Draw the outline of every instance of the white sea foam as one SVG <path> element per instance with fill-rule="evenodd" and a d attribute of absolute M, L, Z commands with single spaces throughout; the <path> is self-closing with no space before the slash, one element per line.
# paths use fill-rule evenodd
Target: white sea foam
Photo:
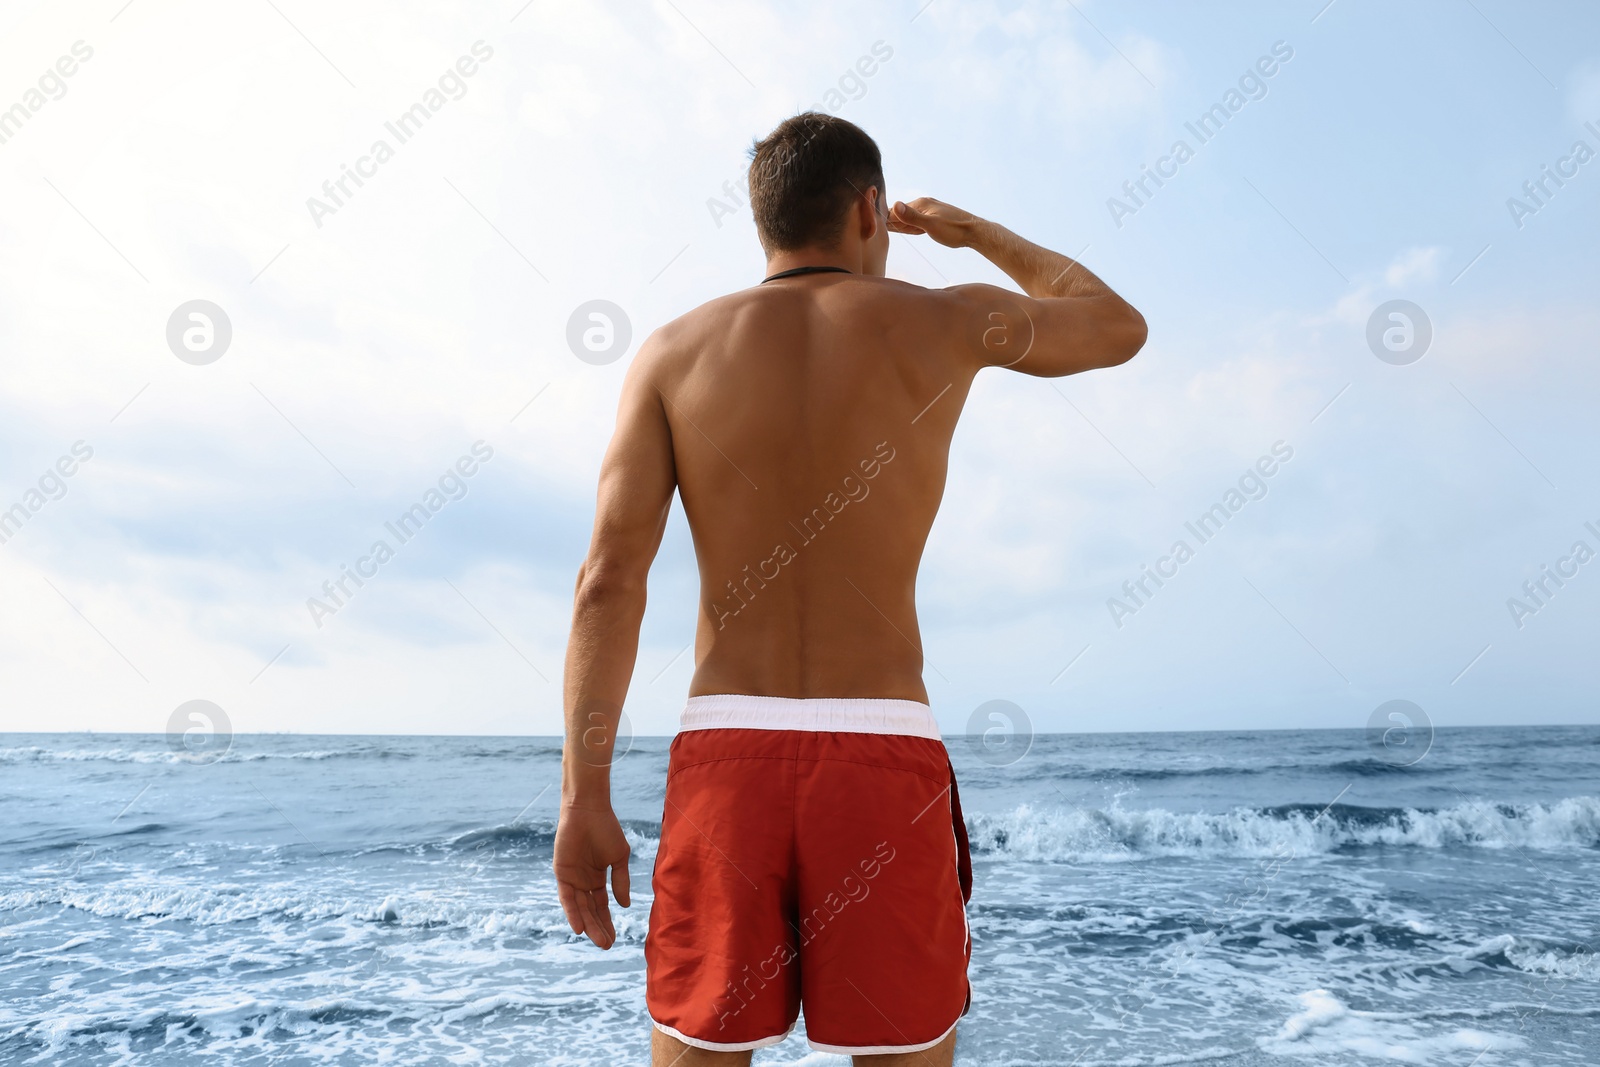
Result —
<path fill-rule="evenodd" d="M 0 914 L 57 905 L 99 917 L 130 920 L 171 919 L 208 927 L 263 921 L 324 922 L 343 920 L 345 926 L 330 932 L 330 937 L 344 937 L 344 928 L 373 925 L 390 925 L 405 928 L 455 927 L 488 936 L 567 937 L 571 932 L 550 888 L 547 903 L 499 904 L 426 890 L 388 893 L 377 899 L 341 894 L 336 887 L 322 890 L 302 883 L 257 886 L 223 883 L 196 884 L 165 879 L 153 883 L 139 877 L 100 887 L 57 886 L 0 892 Z M 634 909 L 619 914 L 618 938 L 643 940 L 644 923 L 628 919 L 642 911 L 636 902 Z"/>
<path fill-rule="evenodd" d="M 1489 1032 L 1466 1026 L 1445 1030 L 1423 1025 L 1421 1019 L 1351 1009 L 1332 993 L 1320 988 L 1298 994 L 1299 1011 L 1286 1019 L 1276 1034 L 1257 1043 L 1264 1053 L 1296 1056 L 1319 1055 L 1338 1056 L 1346 1060 L 1353 1054 L 1381 1061 L 1428 1064 L 1454 1059 L 1451 1054 L 1510 1050 L 1523 1047 L 1527 1042 L 1517 1034 Z"/>
<path fill-rule="evenodd" d="M 1592 848 L 1600 844 L 1600 798 L 1582 795 L 1547 804 L 1507 805 L 1475 800 L 1440 810 L 1338 808 L 1322 811 L 1310 806 L 1267 809 L 1242 808 L 1220 813 L 1149 810 L 1035 808 L 1027 804 L 1003 814 L 972 813 L 967 817 L 974 851 L 1010 859 L 1056 862 L 1107 862 L 1163 856 L 1223 856 L 1288 857 L 1324 853 L 1351 846 L 1518 848 L 1529 849 Z"/>

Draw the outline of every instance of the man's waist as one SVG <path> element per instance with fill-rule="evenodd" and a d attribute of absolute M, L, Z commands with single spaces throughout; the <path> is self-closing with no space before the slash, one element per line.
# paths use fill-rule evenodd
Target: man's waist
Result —
<path fill-rule="evenodd" d="M 689 697 L 681 718 L 681 730 L 724 729 L 752 729 L 863 733 L 916 736 L 937 739 L 941 736 L 930 706 L 915 700 L 876 698 L 798 698 L 733 694 L 711 694 Z"/>

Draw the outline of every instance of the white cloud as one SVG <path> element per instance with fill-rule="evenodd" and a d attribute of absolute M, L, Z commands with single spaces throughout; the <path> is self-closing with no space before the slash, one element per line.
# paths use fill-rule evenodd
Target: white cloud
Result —
<path fill-rule="evenodd" d="M 1384 272 L 1385 281 L 1391 288 L 1398 288 L 1417 282 L 1431 282 L 1435 278 L 1441 249 L 1433 246 L 1410 248 L 1400 253 Z"/>

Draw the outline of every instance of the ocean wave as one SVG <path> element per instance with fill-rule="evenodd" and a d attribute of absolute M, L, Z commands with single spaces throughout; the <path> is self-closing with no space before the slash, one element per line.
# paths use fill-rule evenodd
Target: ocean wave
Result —
<path fill-rule="evenodd" d="M 326 1040 L 339 1034 L 357 1032 L 362 1024 L 400 1026 L 416 1021 L 415 1014 L 397 1012 L 394 1008 L 365 1005 L 347 997 L 330 999 L 313 1006 L 266 1001 L 246 996 L 231 999 L 220 993 L 211 1003 L 195 998 L 198 1002 L 185 1007 L 142 1010 L 122 1005 L 41 1020 L 31 1020 L 0 1013 L 0 1040 L 9 1041 L 17 1051 L 30 1047 L 59 1060 L 60 1053 L 97 1042 L 123 1053 L 118 1062 L 147 1062 L 143 1056 L 128 1056 L 130 1045 L 170 1052 L 176 1042 L 187 1040 L 201 1047 L 216 1042 L 244 1041 L 253 1044 L 263 1038 L 290 1039 L 320 1036 Z M 28 1062 L 40 1062 L 44 1055 L 36 1055 Z M 148 1062 L 163 1062 L 154 1056 Z"/>
<path fill-rule="evenodd" d="M 524 821 L 472 829 L 451 839 L 443 845 L 447 851 L 494 852 L 519 853 L 553 848 L 556 826 L 553 820 Z M 653 859 L 659 840 L 660 824 L 651 820 L 619 820 L 635 859 Z"/>
<path fill-rule="evenodd" d="M 323 981 L 324 994 L 309 998 L 282 987 L 256 991 L 232 988 L 199 988 L 192 982 L 147 993 L 88 995 L 71 1006 L 42 1016 L 25 1013 L 0 1000 L 0 1062 L 115 1062 L 121 1064 L 163 1064 L 178 1061 L 252 1062 L 288 1059 L 293 1062 L 527 1062 L 529 1038 L 534 1047 L 549 1030 L 538 1026 L 581 999 L 578 1010 L 604 1020 L 602 1010 L 610 1007 L 594 982 L 570 982 L 555 1008 L 548 997 L 530 993 L 481 990 L 475 983 L 435 991 L 426 984 L 400 997 L 373 988 L 369 976 L 357 974 Z M 614 1048 L 595 1047 L 594 1055 L 560 1062 L 616 1062 Z M 481 1032 L 481 1021 L 492 1015 L 506 1015 L 505 1028 L 492 1037 Z M 602 1047 L 609 1037 L 603 1022 L 590 1040 Z M 583 1041 L 569 1036 L 565 1047 L 583 1049 Z"/>
<path fill-rule="evenodd" d="M 1341 777 L 1382 778 L 1403 775 L 1415 779 L 1418 775 L 1454 773 L 1454 768 L 1432 764 L 1403 765 L 1375 756 L 1326 762 L 1306 761 L 1297 762 L 1249 763 L 1240 762 L 1157 766 L 1144 765 L 1068 766 L 1042 762 L 1033 768 L 1021 771 L 1018 777 L 1040 781 L 1061 780 L 1158 782 L 1191 779 L 1253 778 L 1272 775 L 1285 776 L 1326 775 Z"/>
<path fill-rule="evenodd" d="M 1525 1048 L 1528 1040 L 1519 1034 L 1491 1032 L 1470 1027 L 1456 1027 L 1420 1034 L 1415 1025 L 1422 1013 L 1397 1014 L 1355 1010 L 1324 988 L 1298 994 L 1299 1011 L 1287 1018 L 1274 1036 L 1257 1041 L 1262 1051 L 1273 1054 L 1335 1056 L 1347 1062 L 1353 1057 L 1380 1054 L 1388 1059 L 1422 1064 L 1463 1057 L 1475 1052 L 1474 1064 L 1490 1050 L 1507 1051 Z"/>
<path fill-rule="evenodd" d="M 1522 934 L 1498 934 L 1474 944 L 1435 944 L 1418 958 L 1387 961 L 1361 968 L 1360 972 L 1365 980 L 1378 982 L 1383 987 L 1424 985 L 1431 979 L 1449 980 L 1469 976 L 1480 978 L 1487 972 L 1515 973 L 1523 977 L 1522 994 L 1544 1001 L 1544 1007 L 1535 1010 L 1592 1016 L 1600 1015 L 1600 1006 L 1581 1008 L 1554 1008 L 1549 1005 L 1556 992 L 1576 981 L 1591 982 L 1600 977 L 1600 959 L 1586 943 Z M 1527 1008 L 1523 1005 L 1492 1004 L 1446 1009 L 1432 1013 L 1436 1017 L 1490 1018 Z M 1370 1018 L 1397 1019 L 1419 1017 L 1416 1012 L 1365 1011 Z"/>
<path fill-rule="evenodd" d="M 0 914 L 54 906 L 72 909 L 98 917 L 131 920 L 173 920 L 214 927 L 240 923 L 319 923 L 317 931 L 302 936 L 341 946 L 380 926 L 432 930 L 449 928 L 493 938 L 505 936 L 564 941 L 574 938 L 550 886 L 545 903 L 496 903 L 422 891 L 395 892 L 379 897 L 340 893 L 337 888 L 323 890 L 292 883 L 257 886 L 234 884 L 199 884 L 169 880 L 154 884 L 142 878 L 99 887 L 45 886 L 0 893 Z M 646 910 L 636 904 L 632 909 L 613 909 L 619 943 L 642 943 L 647 926 Z"/>
<path fill-rule="evenodd" d="M 449 841 L 446 847 L 453 850 L 494 850 L 526 848 L 547 848 L 553 846 L 555 833 L 554 821 L 542 821 L 537 823 L 513 823 L 475 829 L 459 835 Z"/>
<path fill-rule="evenodd" d="M 1580 942 L 1558 941 L 1532 936 L 1518 936 L 1504 934 L 1492 938 L 1465 953 L 1464 959 L 1489 968 L 1507 968 L 1530 974 L 1541 974 L 1563 979 L 1592 978 L 1600 972 L 1596 954 L 1588 945 Z"/>
<path fill-rule="evenodd" d="M 1442 809 L 1369 808 L 1347 805 L 1287 805 L 1270 808 L 1240 808 L 1224 813 L 1182 813 L 1159 809 L 1132 811 L 1114 805 L 1107 809 L 1036 809 L 1026 804 L 1004 814 L 973 813 L 967 819 L 973 853 L 998 858 L 1051 862 L 1112 862 L 1176 856 L 1235 856 L 1287 858 L 1363 846 L 1434 848 L 1593 848 L 1600 844 L 1600 798 L 1582 795 L 1548 804 L 1498 804 L 1477 800 Z"/>
<path fill-rule="evenodd" d="M 149 764 L 174 764 L 191 762 L 191 757 L 169 748 L 134 749 L 120 748 L 94 749 L 48 749 L 37 746 L 0 748 L 0 764 L 59 761 L 66 762 L 99 762 Z M 253 762 L 265 760 L 314 761 L 347 757 L 392 758 L 410 758 L 411 754 L 400 752 L 378 752 L 368 749 L 335 750 L 318 749 L 283 753 L 229 751 L 212 762 Z"/>
<path fill-rule="evenodd" d="M 1434 773 L 1446 774 L 1455 772 L 1454 768 L 1442 766 L 1437 763 L 1407 763 L 1372 756 L 1360 759 L 1349 759 L 1325 765 L 1292 765 L 1274 769 L 1310 773 L 1324 771 L 1341 776 L 1372 777 L 1380 778 L 1398 776 L 1414 777 Z"/>

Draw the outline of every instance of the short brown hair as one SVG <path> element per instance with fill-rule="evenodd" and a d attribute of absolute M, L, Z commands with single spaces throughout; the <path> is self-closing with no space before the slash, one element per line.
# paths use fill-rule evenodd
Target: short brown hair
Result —
<path fill-rule="evenodd" d="M 809 110 L 789 118 L 752 146 L 749 174 L 750 202 L 762 247 L 770 251 L 790 251 L 813 245 L 832 247 L 840 238 L 846 213 L 856 197 L 875 185 L 882 200 L 884 186 L 879 148 L 869 135 L 847 120 Z"/>

